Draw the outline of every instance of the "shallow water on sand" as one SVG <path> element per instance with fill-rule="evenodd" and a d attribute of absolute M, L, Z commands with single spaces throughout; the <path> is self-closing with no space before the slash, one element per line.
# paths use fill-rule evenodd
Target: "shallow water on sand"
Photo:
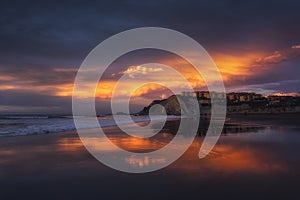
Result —
<path fill-rule="evenodd" d="M 300 135 L 298 123 L 294 116 L 272 119 L 258 117 L 254 119 L 250 117 L 236 118 L 232 117 L 231 125 L 220 138 L 217 144 L 207 157 L 199 159 L 198 154 L 204 135 L 199 134 L 187 152 L 171 165 L 161 170 L 144 174 L 131 174 L 119 172 L 103 165 L 93 158 L 85 149 L 75 132 L 55 133 L 57 134 L 14 137 L 2 137 L 0 141 L 0 197 L 15 199 L 27 197 L 33 199 L 86 199 L 90 198 L 109 199 L 182 199 L 201 198 L 218 199 L 222 198 L 241 199 L 288 199 L 295 198 L 299 195 L 300 173 Z M 178 122 L 172 121 L 167 123 L 162 132 L 158 135 L 150 139 L 143 139 L 128 137 L 120 132 L 116 127 L 106 129 L 106 133 L 113 143 L 128 150 L 136 152 L 147 152 L 163 147 L 174 137 L 174 128 Z M 130 159 L 130 163 L 136 167 L 145 167 L 149 161 Z M 292 117 L 289 121 L 288 117 Z"/>

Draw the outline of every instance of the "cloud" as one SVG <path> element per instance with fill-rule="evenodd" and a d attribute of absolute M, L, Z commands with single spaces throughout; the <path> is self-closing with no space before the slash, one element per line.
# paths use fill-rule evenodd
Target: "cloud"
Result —
<path fill-rule="evenodd" d="M 300 44 L 299 45 L 295 45 L 291 47 L 294 49 L 300 49 Z"/>
<path fill-rule="evenodd" d="M 249 83 L 244 85 L 238 86 L 227 87 L 228 92 L 236 91 L 239 92 L 246 91 L 259 93 L 264 95 L 268 95 L 276 93 L 279 94 L 279 93 L 288 94 L 293 94 L 300 93 L 300 81 L 299 79 L 291 80 L 286 80 L 273 82 L 271 82 L 275 80 L 273 79 L 268 78 L 269 75 L 265 75 L 263 83 L 259 83 L 258 84 L 256 80 L 253 84 L 249 84 L 252 80 L 248 80 L 248 82 Z"/>
<path fill-rule="evenodd" d="M 278 51 L 276 51 L 270 55 L 267 56 L 263 58 L 259 58 L 255 61 L 258 63 L 262 63 L 260 64 L 265 63 L 263 64 L 272 63 L 278 63 L 282 61 L 285 57 Z"/>
<path fill-rule="evenodd" d="M 22 97 L 11 92 L 17 92 L 25 91 L 29 94 L 36 93 L 48 96 L 40 99 L 51 105 L 51 101 L 56 102 L 59 96 L 69 96 L 71 87 L 78 68 L 85 57 L 95 46 L 110 36 L 132 28 L 151 26 L 165 27 L 185 33 L 201 43 L 210 54 L 227 54 L 222 62 L 218 63 L 225 78 L 225 83 L 230 86 L 237 85 L 246 85 L 282 81 L 295 78 L 298 69 L 299 45 L 290 46 L 298 43 L 300 32 L 300 27 L 294 25 L 299 23 L 300 14 L 299 9 L 300 2 L 291 0 L 284 1 L 274 0 L 271 5 L 268 1 L 253 0 L 237 3 L 227 0 L 221 2 L 205 1 L 166 1 L 155 0 L 147 2 L 129 1 L 116 2 L 104 1 L 92 4 L 72 2 L 72 8 L 69 1 L 62 1 L 58 4 L 53 1 L 4 2 L 0 8 L 1 17 L 0 22 L 0 85 L 1 95 L 6 92 L 16 98 L 11 102 L 18 106 L 22 101 Z M 151 53 L 149 60 L 142 55 L 140 60 L 124 60 L 109 71 L 104 78 L 106 82 L 121 77 L 120 71 L 125 71 L 127 66 L 135 66 L 143 64 L 147 61 L 153 61 L 157 54 Z M 179 63 L 177 68 L 190 80 L 200 87 L 202 84 L 196 81 L 198 77 L 187 68 L 182 67 Z M 136 78 L 144 73 L 161 74 L 134 68 L 129 74 Z M 177 61 L 164 56 L 171 63 L 176 63 Z M 32 95 L 33 104 L 39 96 Z M 159 78 L 163 80 L 166 76 L 161 75 L 153 78 Z M 30 96 L 28 96 L 26 101 L 30 103 Z M 162 56 L 156 60 L 164 60 Z M 290 51 L 285 49 L 288 44 Z M 233 55 L 229 60 L 228 55 Z M 185 9 L 189 12 L 181 12 Z M 154 16 L 152 10 L 156 11 Z M 279 13 L 277 8 L 281 8 Z M 111 77 L 111 73 L 116 75 Z"/>
<path fill-rule="evenodd" d="M 130 78 L 135 78 L 135 75 L 140 74 L 141 74 L 145 75 L 149 73 L 160 72 L 165 71 L 162 68 L 158 67 L 144 67 L 139 65 L 137 66 L 132 66 L 128 67 L 125 71 L 119 73 L 122 74 L 128 74 Z"/>
<path fill-rule="evenodd" d="M 300 96 L 300 93 L 294 92 L 287 93 L 283 93 L 279 92 L 281 93 L 274 93 L 271 95 L 278 96 Z"/>
<path fill-rule="evenodd" d="M 239 91 L 243 90 L 246 91 L 250 91 L 264 94 L 279 93 L 285 93 L 298 92 L 300 91 L 299 84 L 299 76 L 297 72 L 299 71 L 300 59 L 300 51 L 297 49 L 288 47 L 290 48 L 284 48 L 274 51 L 271 53 L 266 52 L 257 58 L 253 57 L 251 61 L 247 62 L 243 65 L 237 66 L 235 68 L 236 73 L 233 74 L 229 71 L 226 75 L 225 83 L 227 90 L 232 91 L 236 90 Z M 240 73 L 240 69 L 242 73 Z"/>
<path fill-rule="evenodd" d="M 160 93 L 158 94 L 160 95 L 155 94 L 155 96 L 163 95 L 162 94 L 162 93 L 168 91 L 165 87 L 157 84 L 149 84 L 145 85 L 142 85 L 144 86 L 139 88 L 133 93 L 133 97 L 141 97 L 139 96 L 148 97 L 149 99 L 149 94 L 152 93 L 152 96 L 154 92 Z"/>

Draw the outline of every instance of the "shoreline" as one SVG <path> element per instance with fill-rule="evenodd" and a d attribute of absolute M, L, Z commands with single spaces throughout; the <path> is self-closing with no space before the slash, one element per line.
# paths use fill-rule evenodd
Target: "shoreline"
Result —
<path fill-rule="evenodd" d="M 152 192 L 144 198 L 153 200 L 159 195 L 164 198 L 170 198 L 170 194 L 174 194 L 175 198 L 182 192 L 188 199 L 200 194 L 204 197 L 211 197 L 213 188 L 218 187 L 218 193 L 213 193 L 216 199 L 220 199 L 230 192 L 243 199 L 245 193 L 254 195 L 249 199 L 254 199 L 267 184 L 270 196 L 279 191 L 287 197 L 298 193 L 300 161 L 298 152 L 299 146 L 299 135 L 297 131 L 291 132 L 285 127 L 279 131 L 286 130 L 285 134 L 274 133 L 270 136 L 270 131 L 254 132 L 250 130 L 251 134 L 244 133 L 241 129 L 237 127 L 237 135 L 230 134 L 221 136 L 217 144 L 208 156 L 203 159 L 199 160 L 198 155 L 203 137 L 196 137 L 194 142 L 184 154 L 172 164 L 161 170 L 144 174 L 130 174 L 117 171 L 110 168 L 101 163 L 90 154 L 83 145 L 76 131 L 67 131 L 48 134 L 29 135 L 25 137 L 0 137 L 0 184 L 1 188 L 0 195 L 6 199 L 12 198 L 19 199 L 25 196 L 30 199 L 79 199 L 89 198 L 100 196 L 105 199 L 112 197 L 119 199 L 129 196 L 136 197 L 137 193 L 143 195 L 148 192 L 150 187 Z M 143 139 L 125 138 L 118 128 L 114 127 L 104 127 L 110 137 L 118 146 L 133 152 L 150 151 L 161 147 L 172 138 L 172 131 L 166 128 L 159 139 Z M 169 121 L 168 126 L 174 128 L 178 121 Z M 138 167 L 146 164 L 141 161 L 136 161 Z M 279 124 L 274 119 L 272 126 Z M 241 117 L 236 116 L 238 120 L 242 121 Z"/>
<path fill-rule="evenodd" d="M 285 126 L 292 125 L 296 125 L 298 122 L 300 117 L 300 113 L 279 113 L 275 114 L 265 113 L 246 113 L 248 114 L 240 113 L 227 113 L 226 117 L 228 121 L 226 119 L 224 126 L 233 124 L 235 125 L 242 124 L 250 125 L 252 124 L 253 126 L 258 125 L 269 125 L 268 121 L 269 122 L 271 122 L 275 121 L 279 124 L 276 125 L 281 125 Z M 1 135 L 0 138 L 13 137 L 26 137 L 31 136 L 44 135 L 61 134 L 67 132 L 76 132 L 76 128 L 68 130 L 49 132 L 36 133 L 20 135 Z M 170 118 L 167 118 L 166 121 L 176 121 L 180 120 L 180 117 L 175 117 L 171 115 L 170 114 Z M 108 129 L 115 128 L 118 126 L 116 125 L 111 125 L 107 126 L 102 126 L 101 128 L 106 130 Z M 136 124 L 138 124 L 142 126 L 147 124 L 151 121 L 150 120 L 148 121 L 137 121 Z M 206 116 L 205 118 L 199 118 L 203 120 L 208 123 L 209 123 L 210 117 Z M 96 129 L 94 128 L 84 128 L 87 129 Z M 129 126 L 132 124 L 124 124 Z"/>

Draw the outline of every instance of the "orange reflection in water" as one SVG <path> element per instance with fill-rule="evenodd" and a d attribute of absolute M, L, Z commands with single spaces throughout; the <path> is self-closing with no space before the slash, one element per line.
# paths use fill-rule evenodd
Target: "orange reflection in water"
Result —
<path fill-rule="evenodd" d="M 156 150 L 161 148 L 167 144 L 167 142 L 171 140 L 173 136 L 169 134 L 160 134 L 160 138 L 140 138 L 127 136 L 124 134 L 110 134 L 112 135 L 108 135 L 109 140 L 114 144 L 119 147 L 128 151 L 137 152 L 147 152 Z M 83 147 L 83 145 L 79 138 L 62 138 L 60 139 L 59 139 L 57 144 L 61 150 L 68 151 L 76 151 Z M 103 151 L 111 151 L 115 150 L 109 145 L 105 143 L 106 140 L 104 140 L 100 138 L 94 138 L 93 137 L 85 139 L 85 143 L 89 146 L 96 150 Z"/>
<path fill-rule="evenodd" d="M 14 151 L 10 149 L 1 149 L 0 152 L 0 164 L 4 164 L 8 162 L 9 162 L 10 158 L 10 157 L 14 155 Z"/>
<path fill-rule="evenodd" d="M 181 158 L 180 158 L 168 168 L 178 170 L 185 172 L 192 171 L 200 174 L 209 172 L 212 173 L 219 172 L 225 174 L 231 174 L 236 172 L 263 173 L 284 172 L 288 171 L 290 166 L 284 162 L 280 156 L 275 156 L 268 151 L 264 151 L 262 148 L 258 148 L 254 145 L 243 146 L 238 141 L 232 141 L 229 143 L 222 143 L 222 139 L 226 137 L 221 137 L 219 142 L 209 154 L 208 156 L 200 160 L 198 157 L 199 150 L 202 142 L 202 138 L 196 138 L 194 142 Z M 119 147 L 134 152 L 149 152 L 161 148 L 167 144 L 173 136 L 165 133 L 166 134 L 161 134 L 160 138 L 152 139 L 144 139 L 132 137 L 119 134 L 113 134 L 109 135 L 110 140 Z M 126 162 L 136 167 L 144 167 L 150 164 L 153 165 L 165 162 L 165 158 L 155 159 L 155 160 L 149 157 L 137 158 L 132 156 L 125 159 Z M 80 151 L 82 144 L 79 139 L 75 138 L 70 139 L 66 138 L 62 138 L 58 143 L 61 150 L 68 151 Z M 114 151 L 109 146 L 105 146 L 99 139 L 91 139 L 87 142 L 95 149 L 101 151 Z"/>
<path fill-rule="evenodd" d="M 136 158 L 133 156 L 130 157 L 125 159 L 125 161 L 131 165 L 140 167 L 149 166 L 150 164 L 153 165 L 163 163 L 167 162 L 165 161 L 167 160 L 163 158 L 157 159 L 151 158 L 147 156 L 146 156 L 143 158 Z"/>
<path fill-rule="evenodd" d="M 71 152 L 78 151 L 82 148 L 83 148 L 83 145 L 80 139 L 78 138 L 62 138 L 57 141 L 57 145 L 59 149 L 59 150 L 63 151 L 67 151 Z"/>
<path fill-rule="evenodd" d="M 173 136 L 168 134 L 160 134 L 159 137 L 151 138 L 142 138 L 132 137 L 124 135 L 113 135 L 109 136 L 110 141 L 119 147 L 128 151 L 137 152 L 145 152 L 154 151 L 163 147 L 173 138 Z"/>
<path fill-rule="evenodd" d="M 289 166 L 281 159 L 283 158 L 271 156 L 269 151 L 264 151 L 260 147 L 258 150 L 255 146 L 249 145 L 244 147 L 235 141 L 233 141 L 229 144 L 223 144 L 219 142 L 208 155 L 203 159 L 198 158 L 199 149 L 202 142 L 196 139 L 191 146 L 185 153 L 182 158 L 175 162 L 171 167 L 178 169 L 179 168 L 186 171 L 193 171 L 202 173 L 211 172 L 217 172 L 225 174 L 232 174 L 237 172 L 256 173 L 263 173 L 284 172 L 288 172 Z M 222 137 L 220 139 L 222 142 Z"/>

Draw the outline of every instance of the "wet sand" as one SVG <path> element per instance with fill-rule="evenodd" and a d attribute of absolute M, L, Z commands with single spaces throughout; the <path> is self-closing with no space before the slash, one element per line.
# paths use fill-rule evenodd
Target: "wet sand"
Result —
<path fill-rule="evenodd" d="M 117 171 L 103 165 L 91 156 L 82 144 L 75 131 L 51 134 L 0 138 L 0 199 L 87 199 L 91 198 L 96 199 L 190 199 L 194 198 L 225 199 L 293 199 L 299 194 L 300 174 L 299 170 L 300 164 L 300 140 L 299 127 L 296 119 L 292 116 L 266 120 L 261 120 L 252 116 L 256 121 L 252 119 L 251 123 L 266 125 L 265 129 L 240 133 L 229 133 L 221 136 L 219 141 L 213 150 L 206 158 L 199 160 L 197 156 L 203 137 L 198 135 L 193 144 L 181 158 L 169 166 L 161 170 L 144 174 L 130 174 Z M 129 139 L 119 140 L 122 136 L 117 128 L 109 128 L 108 132 L 115 141 L 122 141 L 117 145 L 130 147 L 131 150 L 159 148 L 172 137 L 171 130 L 166 129 L 162 136 L 167 139 L 160 141 Z M 235 119 L 232 115 L 233 122 L 249 123 L 248 116 Z"/>

